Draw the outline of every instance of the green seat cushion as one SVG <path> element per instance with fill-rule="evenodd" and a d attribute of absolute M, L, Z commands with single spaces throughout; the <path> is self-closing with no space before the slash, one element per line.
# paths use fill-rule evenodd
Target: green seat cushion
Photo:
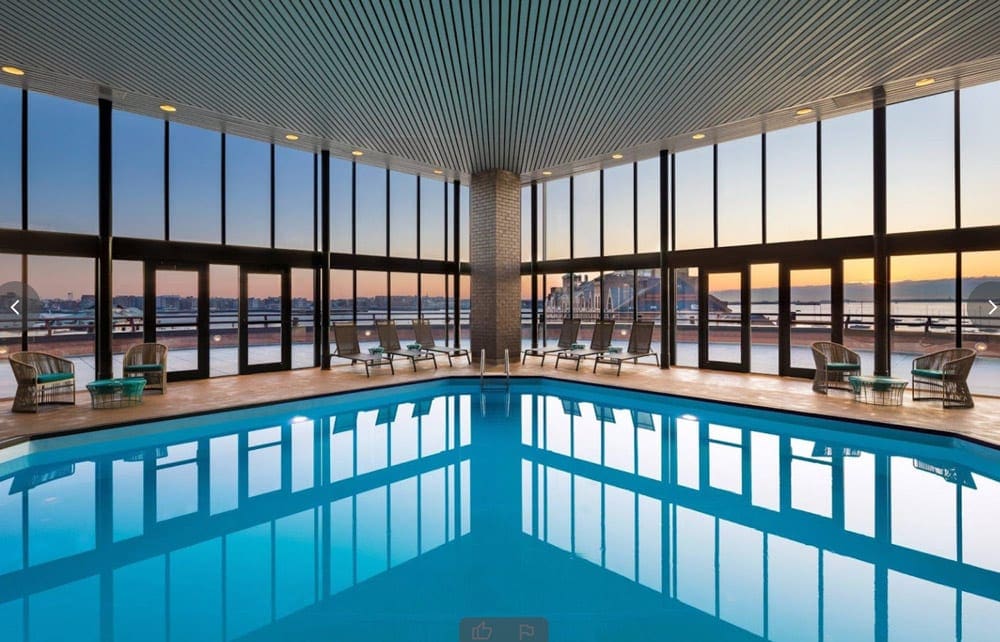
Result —
<path fill-rule="evenodd" d="M 924 369 L 915 368 L 911 370 L 911 373 L 916 376 L 925 378 L 936 379 L 940 380 L 943 379 L 943 372 L 938 370 Z"/>
<path fill-rule="evenodd" d="M 143 372 L 158 371 L 162 370 L 162 365 L 158 364 L 137 364 L 133 365 L 125 366 L 124 370 L 127 372 Z"/>
<path fill-rule="evenodd" d="M 841 362 L 831 362 L 826 365 L 827 370 L 836 371 L 847 371 L 860 370 L 861 368 L 860 364 L 849 363 Z"/>
<path fill-rule="evenodd" d="M 39 374 L 37 379 L 39 383 L 48 383 L 73 379 L 75 374 L 60 372 L 58 373 L 49 373 Z"/>

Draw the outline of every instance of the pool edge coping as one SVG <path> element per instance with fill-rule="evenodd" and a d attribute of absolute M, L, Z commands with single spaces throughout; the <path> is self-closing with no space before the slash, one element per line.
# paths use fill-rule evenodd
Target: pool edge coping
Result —
<path fill-rule="evenodd" d="M 906 425 L 899 425 L 868 418 L 851 418 L 801 410 L 778 408 L 746 402 L 697 397 L 689 394 L 630 388 L 609 383 L 565 379 L 542 374 L 513 374 L 510 379 L 536 379 L 554 382 L 583 385 L 613 391 L 622 390 L 661 397 L 720 404 L 733 407 L 772 412 L 816 419 L 852 422 L 874 427 L 926 434 L 1000 451 L 1000 444 L 972 436 L 943 429 Z M 150 423 L 257 408 L 279 404 L 319 399 L 365 392 L 455 380 L 480 380 L 480 375 L 450 374 L 435 378 L 384 384 L 361 388 L 295 396 L 277 400 L 246 403 L 216 409 L 170 414 L 138 420 L 103 423 L 83 427 L 24 435 L 17 435 L 0 441 L 0 451 L 31 442 Z"/>

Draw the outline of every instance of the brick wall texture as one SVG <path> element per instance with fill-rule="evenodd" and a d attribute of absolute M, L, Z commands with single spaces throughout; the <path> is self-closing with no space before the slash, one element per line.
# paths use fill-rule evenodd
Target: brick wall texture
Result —
<path fill-rule="evenodd" d="M 471 182 L 470 239 L 471 282 L 471 348 L 475 359 L 479 358 L 481 349 L 485 348 L 487 363 L 502 363 L 504 347 L 508 349 L 512 363 L 518 360 L 521 343 L 520 297 L 521 224 L 519 179 L 516 174 L 501 170 L 493 170 L 474 175 Z"/>

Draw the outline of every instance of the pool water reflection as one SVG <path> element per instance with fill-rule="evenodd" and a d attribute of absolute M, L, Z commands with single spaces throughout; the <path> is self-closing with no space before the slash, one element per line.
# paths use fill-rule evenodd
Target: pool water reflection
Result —
<path fill-rule="evenodd" d="M 5 640 L 457 640 L 459 619 L 478 615 L 547 617 L 552 640 L 712 639 L 717 640 L 991 640 L 1000 610 L 1000 456 L 993 450 L 924 435 L 555 382 L 524 381 L 505 392 L 481 393 L 465 382 L 439 382 L 149 425 L 142 429 L 40 442 L 29 455 L 0 460 L 0 616 Z"/>

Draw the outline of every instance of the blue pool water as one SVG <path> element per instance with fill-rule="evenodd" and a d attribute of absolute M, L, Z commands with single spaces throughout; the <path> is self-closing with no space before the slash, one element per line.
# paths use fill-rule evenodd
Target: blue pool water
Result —
<path fill-rule="evenodd" d="M 529 379 L 484 395 L 469 381 L 452 380 L 185 419 L 22 444 L 0 452 L 0 641 L 312 640 L 457 641 L 462 617 L 547 617 L 551 640 L 926 640 L 997 640 L 1000 603 L 1000 452 L 944 437 L 572 384 Z"/>

